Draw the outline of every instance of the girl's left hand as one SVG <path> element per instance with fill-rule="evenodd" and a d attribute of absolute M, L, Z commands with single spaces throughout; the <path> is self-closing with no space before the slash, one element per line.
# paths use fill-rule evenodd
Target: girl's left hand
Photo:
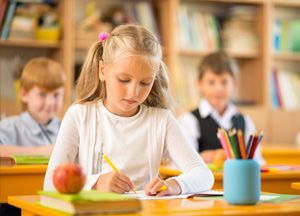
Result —
<path fill-rule="evenodd" d="M 153 178 L 150 183 L 145 186 L 144 190 L 146 195 L 151 196 L 160 196 L 173 195 L 177 195 L 181 193 L 181 188 L 177 181 L 174 179 L 167 180 L 165 181 L 157 177 Z M 165 184 L 166 188 L 165 190 L 161 190 L 161 189 Z"/>

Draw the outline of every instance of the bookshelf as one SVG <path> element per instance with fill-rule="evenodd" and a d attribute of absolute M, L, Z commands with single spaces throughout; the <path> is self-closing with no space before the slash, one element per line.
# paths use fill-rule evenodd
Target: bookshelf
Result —
<path fill-rule="evenodd" d="M 196 68 L 202 57 L 211 51 L 186 49 L 180 48 L 178 41 L 180 24 L 178 20 L 178 15 L 181 5 L 191 5 L 192 12 L 205 8 L 205 11 L 216 15 L 221 10 L 227 10 L 231 7 L 236 5 L 241 6 L 252 6 L 256 9 L 255 30 L 256 34 L 259 39 L 257 49 L 246 51 L 228 51 L 229 55 L 236 59 L 240 67 L 240 71 L 238 93 L 234 98 L 249 101 L 254 101 L 249 105 L 243 105 L 239 106 L 242 112 L 249 114 L 254 121 L 257 128 L 265 130 L 265 143 L 284 143 L 291 146 L 295 145 L 296 139 L 296 135 L 300 129 L 300 108 L 290 110 L 283 108 L 273 108 L 270 97 L 270 78 L 271 70 L 274 65 L 290 68 L 299 68 L 299 63 L 300 53 L 292 52 L 273 52 L 272 42 L 273 38 L 273 22 L 276 17 L 281 17 L 292 12 L 298 19 L 300 12 L 300 2 L 295 0 L 251 0 L 247 1 L 239 0 L 204 0 L 200 1 L 192 0 L 170 0 L 158 2 L 158 13 L 160 17 L 160 27 L 165 49 L 167 50 L 165 59 L 170 69 L 173 95 L 178 96 L 178 80 L 179 78 L 181 83 L 188 79 L 187 70 L 188 66 Z M 188 110 L 192 107 L 195 107 L 198 99 L 195 94 L 189 95 L 187 91 L 184 95 L 181 91 L 184 105 L 179 105 L 178 113 Z M 184 89 L 191 85 L 186 84 L 179 88 Z M 196 98 L 193 100 L 188 100 L 190 97 Z M 182 69 L 181 62 L 185 63 Z"/>
<path fill-rule="evenodd" d="M 300 1 L 285 0 L 287 1 L 279 0 L 270 0 L 267 5 L 270 14 L 269 19 L 271 29 L 275 21 L 279 19 L 282 23 L 281 40 L 281 48 L 276 50 L 274 42 L 275 33 L 270 30 L 268 35 L 270 39 L 268 54 L 268 58 L 266 62 L 268 69 L 264 72 L 269 79 L 272 68 L 276 67 L 280 71 L 285 71 L 289 74 L 297 73 L 300 80 L 299 69 L 300 65 L 299 60 L 300 54 L 299 50 L 286 49 L 284 46 L 284 27 L 286 20 L 292 23 L 295 20 L 300 20 Z M 268 96 L 268 102 L 267 107 L 269 112 L 270 140 L 282 143 L 288 142 L 289 144 L 295 143 L 296 138 L 296 134 L 300 132 L 300 106 L 292 107 L 287 107 L 285 104 L 281 107 L 277 108 L 272 104 L 272 100 Z M 267 94 L 271 95 L 271 89 L 269 83 L 265 83 L 267 90 Z M 283 95 L 284 99 L 289 99 L 291 101 L 292 95 Z M 298 101 L 300 101 L 300 96 L 299 92 L 294 96 L 298 97 Z M 290 36 L 289 41 L 294 40 Z M 292 86 L 289 84 L 288 86 L 284 86 L 284 88 Z M 298 90 L 299 88 L 300 82 L 298 82 Z"/>
<path fill-rule="evenodd" d="M 72 76 L 73 78 L 73 50 L 72 31 L 74 30 L 72 19 L 69 18 L 74 15 L 72 9 L 73 5 L 72 2 L 67 0 L 60 1 L 57 1 L 55 7 L 59 16 L 62 30 L 61 35 L 61 39 L 58 41 L 50 41 L 50 42 L 33 39 L 14 39 L 0 40 L 0 63 L 1 67 L 0 76 L 0 95 L 1 99 L 0 108 L 1 115 L 5 115 L 7 116 L 19 113 L 21 110 L 21 104 L 17 97 L 17 90 L 13 87 L 14 80 L 13 76 L 16 60 L 22 67 L 29 59 L 40 56 L 46 56 L 56 60 L 62 64 L 66 74 L 67 79 L 66 81 L 64 103 L 64 108 L 60 115 L 62 116 L 66 109 L 71 103 L 71 87 L 73 84 Z"/>
<path fill-rule="evenodd" d="M 195 69 L 203 57 L 210 52 L 220 48 L 212 47 L 205 49 L 192 49 L 180 45 L 180 32 L 179 11 L 192 10 L 191 14 L 195 14 L 195 17 L 199 17 L 201 13 L 208 13 L 217 16 L 230 15 L 229 11 L 236 6 L 241 8 L 249 6 L 255 15 L 252 21 L 252 30 L 257 40 L 255 46 L 245 47 L 241 46 L 240 49 L 227 49 L 228 53 L 237 60 L 240 70 L 238 79 L 239 85 L 234 99 L 241 102 L 240 109 L 251 116 L 258 128 L 265 130 L 265 143 L 285 143 L 289 145 L 295 145 L 296 134 L 300 129 L 300 108 L 292 110 L 281 108 L 274 108 L 270 97 L 271 92 L 270 81 L 271 71 L 273 67 L 299 68 L 300 52 L 273 52 L 273 23 L 275 19 L 292 15 L 300 19 L 300 2 L 296 0 L 151 0 L 139 1 L 131 0 L 127 1 L 115 0 L 84 1 L 80 0 L 73 1 L 65 0 L 59 0 L 58 5 L 62 28 L 63 28 L 61 40 L 56 43 L 45 43 L 34 41 L 12 40 L 0 41 L 0 58 L 1 64 L 8 59 L 19 53 L 24 53 L 28 55 L 20 58 L 25 60 L 30 57 L 40 55 L 47 55 L 61 62 L 65 69 L 67 76 L 67 83 L 65 89 L 65 108 L 61 115 L 62 116 L 65 110 L 72 102 L 74 98 L 74 80 L 77 76 L 74 69 L 74 65 L 80 65 L 90 45 L 97 37 L 93 34 L 87 36 L 94 35 L 92 39 L 86 40 L 78 40 L 78 36 L 82 36 L 78 30 L 80 21 L 88 11 L 82 4 L 93 1 L 95 5 L 90 7 L 95 7 L 102 13 L 114 4 L 126 5 L 141 2 L 149 2 L 153 7 L 159 33 L 163 46 L 164 59 L 169 68 L 171 81 L 171 91 L 175 99 L 175 107 L 177 115 L 196 106 L 199 96 L 191 84 L 196 74 Z M 10 97 L 1 97 L 0 111 L 9 115 L 18 112 L 15 100 Z M 106 30 L 106 25 L 100 27 Z M 7 53 L 13 53 L 7 57 Z"/>

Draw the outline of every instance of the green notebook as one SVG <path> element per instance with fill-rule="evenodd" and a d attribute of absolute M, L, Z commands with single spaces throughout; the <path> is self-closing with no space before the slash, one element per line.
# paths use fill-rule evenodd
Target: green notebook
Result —
<path fill-rule="evenodd" d="M 15 160 L 16 164 L 48 164 L 49 160 L 49 157 L 44 156 L 40 155 L 11 155 L 11 157 Z"/>
<path fill-rule="evenodd" d="M 41 195 L 40 200 L 40 204 L 47 207 L 68 213 L 75 214 L 85 214 L 108 213 L 121 213 L 136 212 L 141 210 L 141 204 L 139 200 L 135 198 L 129 197 L 124 196 L 120 194 L 91 190 L 89 191 L 82 191 L 77 194 L 62 194 L 57 192 L 51 191 L 40 191 L 37 193 Z"/>
<path fill-rule="evenodd" d="M 6 166 L 23 165 L 42 164 L 48 164 L 49 160 L 49 157 L 44 156 L 40 155 L 11 155 L 7 157 L 0 157 L 0 166 Z"/>

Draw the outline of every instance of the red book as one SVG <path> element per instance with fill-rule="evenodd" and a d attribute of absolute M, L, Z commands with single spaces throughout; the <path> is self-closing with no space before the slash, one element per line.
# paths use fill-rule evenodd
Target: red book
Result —
<path fill-rule="evenodd" d="M 1 1 L 0 2 L 0 34 L 1 32 L 1 31 L 4 21 L 8 5 L 8 1 L 10 0 L 3 0 Z"/>
<path fill-rule="evenodd" d="M 276 95 L 280 109 L 281 108 L 283 107 L 283 103 L 282 98 L 280 87 L 278 76 L 278 69 L 276 68 L 274 68 L 273 72 L 274 80 L 274 84 Z"/>

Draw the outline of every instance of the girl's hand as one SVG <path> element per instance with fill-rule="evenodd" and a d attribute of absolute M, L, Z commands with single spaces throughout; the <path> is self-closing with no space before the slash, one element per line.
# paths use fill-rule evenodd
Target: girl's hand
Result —
<path fill-rule="evenodd" d="M 146 195 L 151 196 L 160 196 L 173 195 L 177 195 L 181 193 L 181 188 L 177 181 L 174 179 L 167 180 L 165 181 L 157 177 L 153 179 L 152 179 L 150 183 L 146 185 L 144 190 Z M 165 184 L 166 188 L 165 190 L 161 190 L 161 189 Z"/>
<path fill-rule="evenodd" d="M 123 173 L 119 172 L 111 172 L 104 174 L 100 175 L 97 181 L 93 187 L 91 188 L 94 189 L 110 192 L 123 193 L 127 192 L 133 189 L 135 187 L 134 186 L 130 179 Z"/>

